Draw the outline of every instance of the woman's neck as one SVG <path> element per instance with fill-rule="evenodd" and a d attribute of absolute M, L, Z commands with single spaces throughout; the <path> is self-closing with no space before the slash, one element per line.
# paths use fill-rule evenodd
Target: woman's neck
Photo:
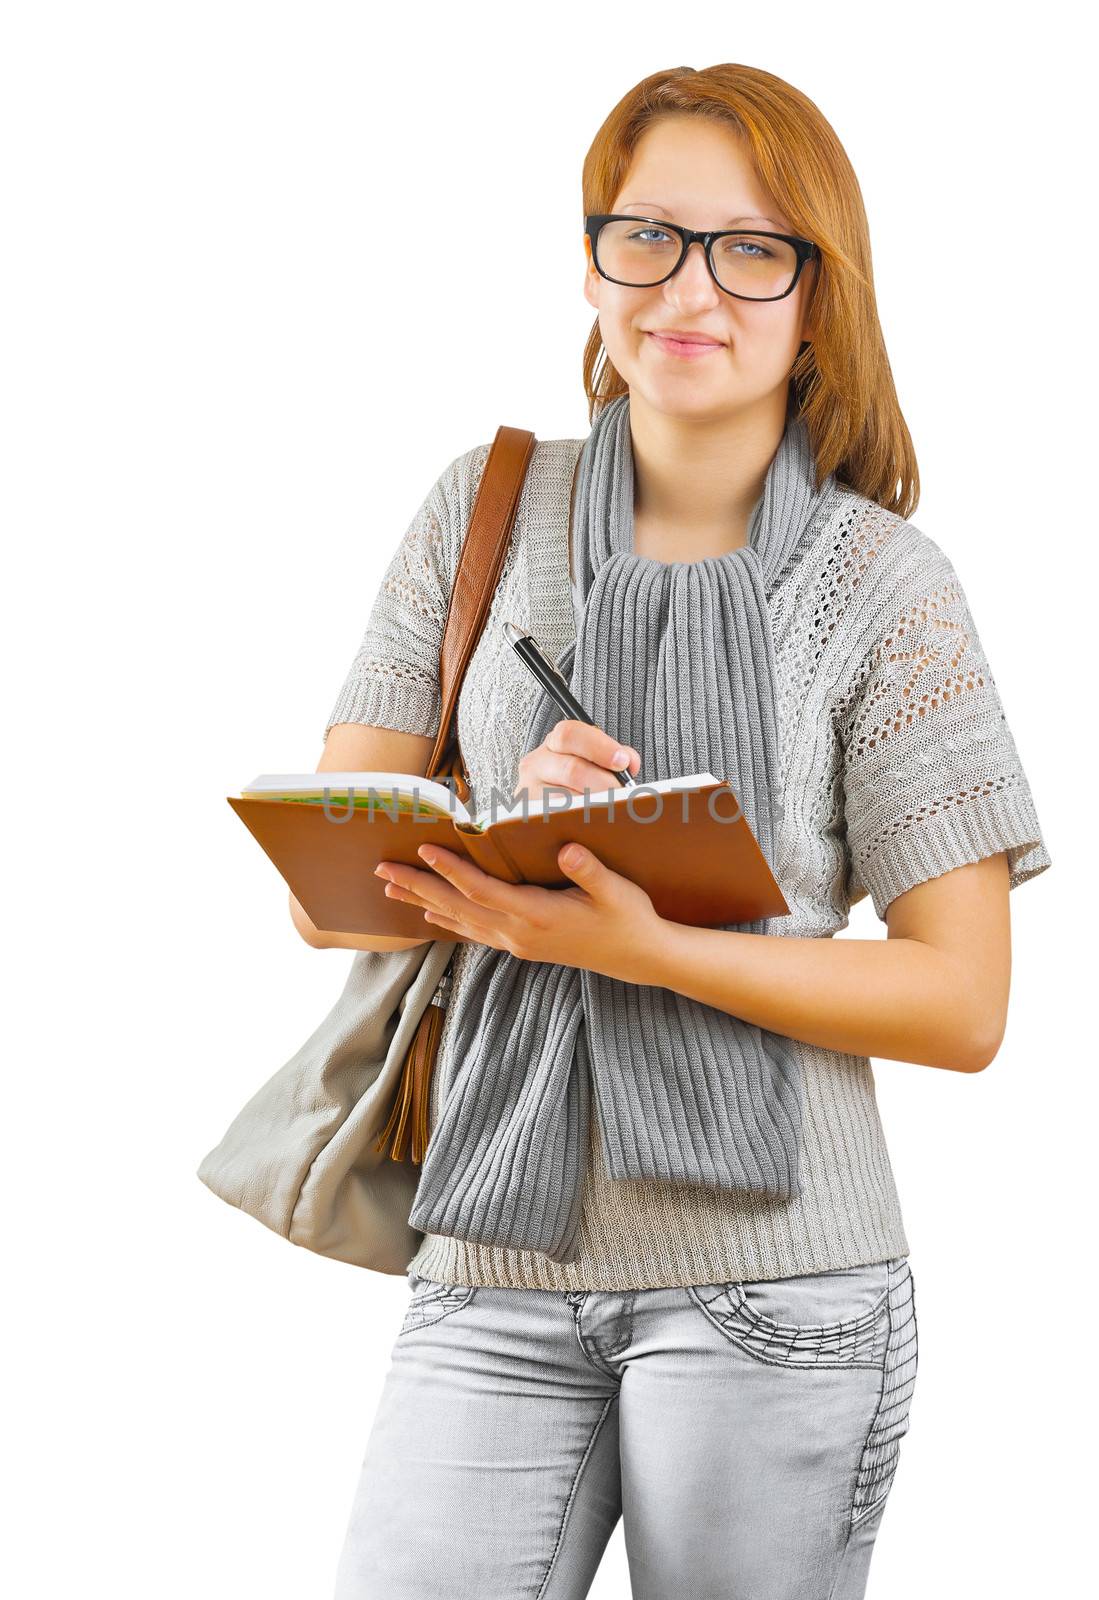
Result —
<path fill-rule="evenodd" d="M 723 555 L 746 544 L 750 517 L 763 492 L 767 472 L 780 444 L 786 427 L 786 391 L 778 391 L 773 404 L 757 405 L 749 412 L 712 424 L 673 417 L 636 403 L 631 394 L 630 419 L 634 464 L 634 553 L 657 561 L 688 562 Z"/>

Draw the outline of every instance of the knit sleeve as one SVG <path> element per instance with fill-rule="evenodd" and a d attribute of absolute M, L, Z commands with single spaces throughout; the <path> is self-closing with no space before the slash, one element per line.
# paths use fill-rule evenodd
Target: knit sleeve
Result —
<path fill-rule="evenodd" d="M 1032 793 L 963 589 L 951 562 L 932 540 L 905 523 L 904 556 L 884 585 L 880 617 L 843 710 L 840 728 L 850 901 L 869 892 L 880 920 L 893 899 L 915 886 L 960 866 L 1006 851 L 1012 889 L 1047 869 L 1052 862 L 1042 835 Z"/>
<path fill-rule="evenodd" d="M 446 618 L 463 535 L 461 510 L 472 451 L 454 460 L 437 479 L 391 555 L 356 653 L 328 718 L 324 738 L 336 723 L 361 723 L 430 737 L 436 734 L 441 713 L 439 659 Z"/>

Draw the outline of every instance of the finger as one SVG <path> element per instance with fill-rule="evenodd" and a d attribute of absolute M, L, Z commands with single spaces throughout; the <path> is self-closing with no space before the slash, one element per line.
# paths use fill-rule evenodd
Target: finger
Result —
<path fill-rule="evenodd" d="M 437 846 L 421 846 L 416 853 L 432 868 L 430 876 L 438 875 L 455 888 L 464 902 L 468 902 L 495 913 L 521 914 L 522 896 L 516 892 L 526 886 L 510 885 L 493 877 L 454 853 Z M 458 908 L 453 901 L 444 897 L 441 908 L 453 912 Z"/>
<path fill-rule="evenodd" d="M 431 908 L 432 913 L 455 918 L 478 941 L 498 949 L 515 951 L 523 935 L 548 926 L 559 909 L 556 903 L 558 892 L 527 884 L 510 884 L 492 877 L 457 855 L 438 846 L 427 846 L 428 853 L 436 858 L 442 872 L 444 859 L 449 864 L 446 869 L 459 892 L 460 906 L 448 905 Z"/>
<path fill-rule="evenodd" d="M 614 773 L 625 768 L 606 768 L 596 765 L 577 754 L 550 752 L 543 748 L 535 768 L 535 774 L 543 791 L 550 786 L 577 794 L 605 792 L 619 787 Z M 631 759 L 635 770 L 640 763 L 635 753 Z"/>
<path fill-rule="evenodd" d="M 530 886 L 516 886 L 503 883 L 482 872 L 479 868 L 440 846 L 422 846 L 417 853 L 425 849 L 438 862 L 435 869 L 421 870 L 399 863 L 383 863 L 392 885 L 411 894 L 414 903 L 460 921 L 476 939 L 499 947 L 518 914 L 522 915 L 526 903 L 516 895 L 538 893 Z M 449 885 L 443 874 L 444 859 L 449 865 L 445 870 L 454 881 Z M 396 892 L 390 898 L 401 898 Z"/>
<path fill-rule="evenodd" d="M 471 914 L 471 909 L 466 902 L 460 913 L 443 909 L 437 904 L 429 904 L 411 891 L 391 883 L 386 888 L 386 897 L 407 902 L 423 912 L 423 921 L 450 930 L 465 941 L 489 944 L 496 948 L 505 948 L 495 927 L 488 921 Z"/>
<path fill-rule="evenodd" d="M 616 891 L 619 875 L 614 873 L 588 848 L 574 841 L 560 848 L 557 857 L 558 865 L 577 886 L 596 899 L 606 899 Z"/>
<path fill-rule="evenodd" d="M 387 863 L 388 880 L 385 891 L 387 898 L 399 899 L 418 906 L 439 910 L 452 915 L 462 914 L 466 908 L 465 897 L 435 872 L 413 868 L 403 863 Z"/>
<path fill-rule="evenodd" d="M 386 898 L 400 901 L 414 905 L 423 909 L 431 908 L 431 903 L 423 899 L 411 890 L 390 882 L 386 887 L 385 892 Z"/>
<path fill-rule="evenodd" d="M 562 719 L 555 726 L 546 742 L 553 749 L 578 755 L 598 767 L 611 771 L 621 770 L 640 765 L 640 757 L 637 751 L 597 726 L 577 719 Z"/>

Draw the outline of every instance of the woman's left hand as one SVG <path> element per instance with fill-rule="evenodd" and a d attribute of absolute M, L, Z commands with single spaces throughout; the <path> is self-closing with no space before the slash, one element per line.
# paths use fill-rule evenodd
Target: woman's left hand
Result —
<path fill-rule="evenodd" d="M 554 889 L 505 883 L 480 870 L 475 864 L 440 846 L 421 846 L 417 854 L 428 864 L 425 871 L 394 862 L 381 862 L 376 873 L 389 879 L 386 895 L 423 907 L 427 923 L 527 960 L 554 963 L 591 970 L 622 981 L 646 982 L 644 963 L 652 957 L 660 919 L 647 892 L 602 864 L 588 848 L 572 843 L 558 851 L 558 865 L 577 887 Z M 569 853 L 579 852 L 574 863 Z"/>

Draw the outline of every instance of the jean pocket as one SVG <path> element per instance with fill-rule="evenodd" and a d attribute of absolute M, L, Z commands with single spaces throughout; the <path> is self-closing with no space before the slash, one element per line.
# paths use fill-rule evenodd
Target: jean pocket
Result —
<path fill-rule="evenodd" d="M 889 1262 L 889 1325 L 883 1367 L 882 1386 L 860 1458 L 851 1511 L 852 1528 L 875 1512 L 882 1504 L 890 1491 L 898 1462 L 901 1439 L 907 1431 L 918 1363 L 918 1342 L 914 1279 L 906 1258 Z"/>
<path fill-rule="evenodd" d="M 750 1282 L 740 1281 L 691 1287 L 688 1292 L 698 1307 L 729 1341 L 760 1364 L 790 1368 L 866 1367 L 880 1370 L 885 1358 L 889 1333 L 890 1263 L 880 1262 L 802 1276 Z"/>
<path fill-rule="evenodd" d="M 421 1277 L 410 1270 L 408 1275 L 411 1288 L 411 1296 L 398 1337 L 433 1324 L 469 1305 L 475 1297 L 477 1286 L 443 1284 Z"/>

